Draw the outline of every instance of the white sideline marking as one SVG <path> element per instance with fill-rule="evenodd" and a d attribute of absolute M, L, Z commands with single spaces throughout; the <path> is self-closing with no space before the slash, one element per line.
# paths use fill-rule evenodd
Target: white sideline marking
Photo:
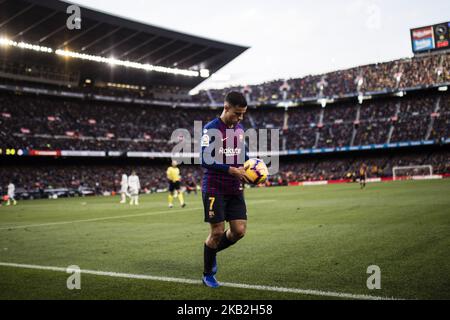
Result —
<path fill-rule="evenodd" d="M 265 291 L 289 293 L 293 293 L 318 296 L 364 300 L 399 300 L 395 298 L 356 294 L 344 293 L 325 291 L 294 288 L 289 288 L 270 286 L 220 282 L 222 287 L 229 287 Z M 190 279 L 158 276 L 144 275 L 123 273 L 100 271 L 82 269 L 80 272 L 86 274 L 111 277 L 133 279 L 148 280 L 180 283 L 202 285 L 202 281 Z M 68 268 L 34 265 L 0 262 L 0 266 L 42 270 L 62 272 L 66 273 Z"/>
<path fill-rule="evenodd" d="M 0 230 L 7 230 L 24 228 L 48 226 L 59 225 L 76 223 L 85 222 L 92 222 L 106 220 L 119 219 L 133 217 L 138 217 L 142 216 L 162 214 L 164 213 L 179 212 L 196 210 L 201 209 L 197 207 L 195 208 L 191 208 L 179 210 L 169 210 L 150 212 L 138 214 L 129 215 L 115 216 L 88 219 L 78 220 L 66 221 L 40 224 L 24 225 L 5 227 L 0 228 Z"/>

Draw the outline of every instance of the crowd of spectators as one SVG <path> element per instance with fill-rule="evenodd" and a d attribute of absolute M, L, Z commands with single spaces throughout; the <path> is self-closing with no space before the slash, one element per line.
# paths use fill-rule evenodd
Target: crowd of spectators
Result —
<path fill-rule="evenodd" d="M 220 111 L 190 108 L 151 107 L 138 105 L 116 104 L 108 104 L 96 102 L 32 96 L 21 96 L 2 93 L 0 97 L 0 140 L 2 147 L 28 148 L 42 150 L 54 149 L 75 150 L 112 150 L 135 151 L 170 151 L 175 141 L 170 142 L 172 133 L 175 129 L 187 128 L 193 136 L 194 120 L 199 121 L 205 124 L 217 115 Z"/>
<path fill-rule="evenodd" d="M 107 192 L 118 192 L 120 188 L 121 174 L 130 174 L 131 170 L 136 170 L 141 182 L 142 192 L 153 192 L 167 188 L 166 168 L 170 164 L 126 165 L 122 166 L 116 165 L 97 165 L 39 165 L 27 166 L 7 165 L 0 167 L 0 193 L 4 192 L 9 182 L 13 182 L 17 188 L 24 189 L 29 191 L 38 189 L 61 188 L 77 189 L 81 186 L 94 189 L 100 194 Z M 281 160 L 279 172 L 269 177 L 269 184 L 284 185 L 293 182 L 350 179 L 356 176 L 362 164 L 366 165 L 368 169 L 367 173 L 369 178 L 392 176 L 392 170 L 393 166 L 433 165 L 433 174 L 450 174 L 450 151 L 436 151 L 434 152 L 408 153 L 400 155 L 393 155 L 363 156 L 319 159 L 315 158 L 286 162 Z M 182 178 L 182 185 L 186 185 L 189 181 L 194 181 L 197 186 L 201 186 L 202 170 L 199 165 L 182 165 L 180 167 Z"/>
<path fill-rule="evenodd" d="M 203 125 L 220 114 L 221 109 L 168 107 L 95 102 L 90 100 L 67 99 L 42 96 L 9 94 L 2 92 L 0 96 L 0 145 L 4 148 L 52 150 L 132 151 L 169 152 L 183 138 L 179 135 L 171 136 L 176 129 L 185 128 L 194 139 L 194 121 L 200 121 Z M 285 150 L 353 146 L 394 142 L 416 141 L 432 139 L 438 141 L 449 137 L 450 105 L 450 97 L 447 93 L 433 95 L 371 100 L 362 104 L 346 102 L 328 105 L 324 108 L 317 105 L 308 105 L 295 108 L 263 108 L 249 109 L 243 123 L 245 128 L 268 129 L 280 129 L 280 149 Z M 194 144 L 189 146 L 194 152 Z M 202 132 L 197 132 L 198 139 Z"/>
<path fill-rule="evenodd" d="M 271 178 L 273 180 L 280 179 L 286 183 L 293 182 L 309 181 L 332 180 L 351 179 L 358 176 L 361 165 L 364 164 L 368 167 L 367 174 L 368 178 L 372 178 L 391 177 L 393 174 L 392 169 L 396 166 L 408 166 L 431 165 L 433 168 L 433 174 L 450 174 L 450 151 L 441 151 L 437 152 L 406 153 L 402 155 L 378 156 L 362 156 L 341 158 L 323 159 L 312 159 L 282 164 L 280 166 L 280 173 Z"/>
<path fill-rule="evenodd" d="M 201 121 L 203 125 L 220 114 L 222 109 L 157 106 L 101 102 L 92 99 L 95 94 L 123 98 L 159 100 L 171 102 L 193 102 L 199 105 L 222 102 L 226 93 L 231 90 L 242 91 L 249 100 L 264 104 L 270 101 L 295 100 L 304 98 L 339 97 L 349 94 L 394 90 L 417 86 L 424 87 L 450 82 L 450 52 L 368 65 L 287 80 L 280 79 L 250 86 L 240 86 L 223 89 L 202 91 L 197 95 L 189 96 L 185 88 L 173 87 L 132 87 L 122 84 L 103 84 L 103 87 L 93 86 L 86 82 L 80 86 L 55 86 L 31 83 L 33 87 L 84 93 L 88 99 L 78 99 L 0 92 L 0 148 L 51 150 L 169 151 L 182 137 L 171 137 L 175 129 L 184 128 L 194 135 L 193 121 Z M 361 104 L 342 102 L 326 106 L 308 105 L 287 109 L 281 108 L 249 109 L 243 123 L 246 128 L 280 129 L 282 149 L 291 150 L 381 144 L 393 142 L 428 140 L 441 141 L 450 137 L 450 94 L 441 94 L 370 100 Z M 11 180 L 19 187 L 27 189 L 92 187 L 100 191 L 119 191 L 121 174 L 137 169 L 144 192 L 166 188 L 165 165 L 158 164 L 135 167 L 106 165 L 80 166 L 59 165 L 55 166 L 1 166 L 0 171 L 1 193 Z M 392 166 L 419 165 L 432 165 L 435 173 L 450 173 L 450 151 L 399 154 L 398 155 L 316 158 L 281 163 L 279 174 L 270 177 L 270 183 L 284 184 L 301 181 L 342 179 L 352 177 L 364 162 L 369 168 L 369 177 L 392 176 Z M 37 69 L 29 65 L 11 66 L 3 62 L 0 69 L 5 72 L 57 80 L 54 70 Z M 199 166 L 182 166 L 183 177 L 199 182 L 203 172 Z M 4 78 L 0 83 L 12 85 L 29 84 Z M 66 82 L 74 82 L 72 75 Z"/>
<path fill-rule="evenodd" d="M 159 189 L 163 189 L 167 187 L 166 166 L 158 164 L 149 166 L 134 166 L 126 165 L 122 166 L 112 165 L 68 165 L 64 166 L 58 165 L 54 166 L 44 165 L 22 166 L 4 166 L 0 171 L 0 179 L 4 190 L 9 182 L 13 182 L 16 186 L 27 190 L 60 188 L 77 189 L 81 187 L 85 187 L 93 189 L 100 194 L 104 192 L 119 192 L 122 174 L 130 175 L 132 170 L 136 170 L 140 178 L 141 188 L 141 192 L 154 192 Z M 195 181 L 199 181 L 201 174 L 201 169 L 191 166 L 187 168 L 183 168 L 183 173 L 185 181 L 189 177 L 193 177 Z"/>
<path fill-rule="evenodd" d="M 420 86 L 425 87 L 438 84 L 450 82 L 450 53 L 444 53 L 400 59 L 392 61 L 355 67 L 343 70 L 339 70 L 317 75 L 309 75 L 299 78 L 273 80 L 256 85 L 236 86 L 220 89 L 201 90 L 197 95 L 189 95 L 188 89 L 175 86 L 164 86 L 160 85 L 150 86 L 110 83 L 93 84 L 92 82 L 86 83 L 86 79 L 77 79 L 73 74 L 63 75 L 71 79 L 69 85 L 59 86 L 46 84 L 43 88 L 52 87 L 56 90 L 120 97 L 126 97 L 132 99 L 144 99 L 164 101 L 176 103 L 187 102 L 202 104 L 221 103 L 226 93 L 232 90 L 244 92 L 251 101 L 266 103 L 270 101 L 291 100 L 318 97 L 340 97 L 361 92 L 385 91 Z M 29 76 L 37 72 L 41 75 L 43 67 L 25 64 L 11 67 L 7 61 L 0 61 L 0 69 L 8 73 L 23 73 Z M 0 80 L 0 83 L 13 84 L 14 80 Z M 40 87 L 38 83 L 32 82 L 33 87 Z M 59 75 L 54 71 L 48 71 L 44 72 Z M 23 80 L 16 83 L 23 84 Z M 17 71 L 12 72 L 11 68 Z"/>
<path fill-rule="evenodd" d="M 209 93 L 215 101 L 222 101 L 227 91 L 236 90 L 248 93 L 251 101 L 263 103 L 273 100 L 283 100 L 283 90 L 288 89 L 286 99 L 291 100 L 313 97 L 341 97 L 347 94 L 352 94 L 360 92 L 368 92 L 392 90 L 420 86 L 426 87 L 432 85 L 450 82 L 450 53 L 444 53 L 396 60 L 388 62 L 365 65 L 344 70 L 340 70 L 318 75 L 309 75 L 304 77 L 285 80 L 277 80 L 249 86 L 233 87 L 222 89 L 210 89 Z M 209 98 L 208 93 L 205 89 L 198 94 L 205 100 Z"/>
<path fill-rule="evenodd" d="M 438 140 L 444 137 L 450 137 L 450 96 L 445 95 L 440 100 L 440 108 L 436 110 L 435 116 L 433 120 L 433 124 L 432 129 L 430 133 L 430 139 Z"/>
<path fill-rule="evenodd" d="M 450 98 L 446 95 L 441 96 L 415 97 L 377 100 L 360 104 L 345 103 L 329 106 L 325 108 L 315 107 L 293 109 L 288 111 L 289 119 L 289 128 L 284 134 L 286 138 L 286 149 L 305 149 L 315 147 L 319 148 L 381 144 L 393 142 L 419 141 L 431 139 L 439 141 L 440 139 L 449 137 L 450 105 Z"/>

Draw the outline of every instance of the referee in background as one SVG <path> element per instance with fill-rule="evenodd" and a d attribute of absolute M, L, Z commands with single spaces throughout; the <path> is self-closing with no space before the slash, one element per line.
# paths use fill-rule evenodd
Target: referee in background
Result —
<path fill-rule="evenodd" d="M 181 177 L 179 168 L 176 166 L 178 165 L 176 160 L 173 160 L 171 165 L 167 170 L 166 174 L 169 181 L 169 189 L 168 202 L 169 208 L 173 208 L 173 199 L 174 197 L 178 197 L 178 199 L 182 208 L 184 208 L 186 205 L 184 201 L 184 197 L 180 186 Z"/>

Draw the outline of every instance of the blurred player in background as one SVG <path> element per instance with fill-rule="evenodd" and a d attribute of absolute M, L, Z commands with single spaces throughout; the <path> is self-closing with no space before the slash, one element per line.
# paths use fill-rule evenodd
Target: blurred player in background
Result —
<path fill-rule="evenodd" d="M 136 175 L 136 171 L 134 169 L 128 179 L 128 184 L 129 192 L 131 200 L 130 201 L 130 205 L 139 205 L 139 191 L 141 186 L 140 185 L 139 177 Z"/>
<path fill-rule="evenodd" d="M 7 187 L 7 193 L 8 197 L 7 201 L 6 206 L 9 206 L 11 203 L 11 199 L 12 201 L 14 206 L 15 204 L 16 206 L 17 202 L 15 199 L 15 185 L 11 182 L 10 182 Z"/>
<path fill-rule="evenodd" d="M 121 189 L 120 191 L 121 195 L 121 199 L 120 203 L 126 203 L 126 198 L 127 196 L 131 198 L 130 194 L 128 192 L 128 177 L 126 174 L 122 174 L 122 177 L 120 185 L 121 185 Z"/>
<path fill-rule="evenodd" d="M 173 208 L 173 200 L 174 196 L 178 196 L 178 199 L 182 208 L 186 206 L 184 199 L 183 193 L 181 190 L 180 181 L 181 183 L 180 169 L 176 166 L 178 165 L 176 160 L 173 160 L 170 167 L 169 166 L 166 173 L 169 181 L 169 191 L 168 200 L 169 208 Z"/>
<path fill-rule="evenodd" d="M 364 164 L 362 164 L 359 171 L 359 174 L 360 186 L 362 190 L 366 185 L 367 171 L 367 166 Z"/>
<path fill-rule="evenodd" d="M 186 190 L 189 195 L 192 192 L 194 192 L 196 196 L 197 194 L 197 184 L 194 177 L 190 172 L 186 180 Z"/>

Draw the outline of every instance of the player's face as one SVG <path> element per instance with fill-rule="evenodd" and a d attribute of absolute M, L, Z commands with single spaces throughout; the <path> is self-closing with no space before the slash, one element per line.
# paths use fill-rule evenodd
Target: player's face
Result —
<path fill-rule="evenodd" d="M 236 125 L 241 121 L 243 120 L 244 116 L 245 112 L 246 114 L 247 107 L 241 107 L 237 106 L 237 107 L 226 104 L 225 107 L 228 123 L 232 125 Z"/>

